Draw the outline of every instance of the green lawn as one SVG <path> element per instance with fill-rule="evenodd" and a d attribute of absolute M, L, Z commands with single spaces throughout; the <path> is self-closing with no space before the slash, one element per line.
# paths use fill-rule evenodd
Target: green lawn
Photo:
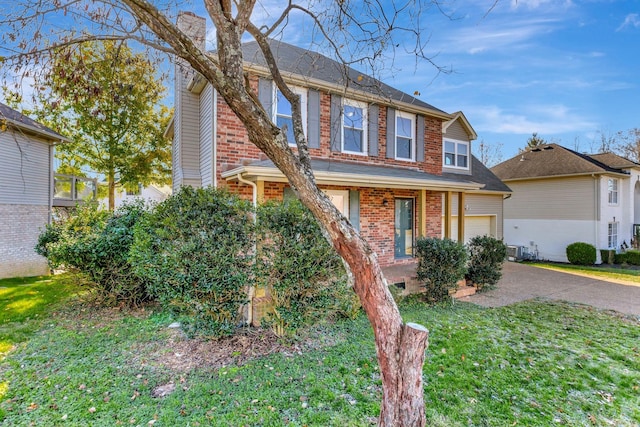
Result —
<path fill-rule="evenodd" d="M 94 309 L 75 303 L 51 316 L 45 308 L 27 319 L 21 311 L 12 312 L 28 332 L 20 336 L 22 343 L 0 363 L 0 377 L 5 389 L 0 391 L 0 424 L 23 426 L 33 425 L 98 426 L 106 425 L 205 426 L 365 426 L 375 424 L 381 392 L 371 330 L 365 317 L 316 327 L 308 337 L 314 345 L 293 344 L 288 351 L 221 368 L 210 368 L 204 359 L 193 369 L 173 370 L 158 361 L 163 358 L 179 359 L 174 335 L 166 327 L 173 321 L 169 315 L 152 309 L 133 311 Z M 610 426 L 639 426 L 640 422 L 640 321 L 565 303 L 529 302 L 503 308 L 487 309 L 464 303 L 429 308 L 413 302 L 400 305 L 405 319 L 426 325 L 432 331 L 424 370 L 426 410 L 429 424 L 439 426 Z M 177 390 L 165 397 L 152 397 L 152 389 L 173 382 Z M 188 347 L 197 352 L 197 346 L 182 342 L 181 352 Z"/>
<path fill-rule="evenodd" d="M 620 280 L 635 283 L 640 283 L 640 270 L 636 270 L 620 268 L 608 267 L 583 266 L 567 264 L 551 263 L 537 263 L 529 263 L 531 266 L 550 269 L 572 273 L 582 274 L 599 278 L 606 278 Z"/>

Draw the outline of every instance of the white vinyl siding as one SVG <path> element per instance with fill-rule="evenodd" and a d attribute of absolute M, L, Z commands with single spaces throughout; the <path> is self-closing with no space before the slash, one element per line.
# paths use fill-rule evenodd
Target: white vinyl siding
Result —
<path fill-rule="evenodd" d="M 0 204 L 37 205 L 50 206 L 51 189 L 51 152 L 49 143 L 10 128 L 0 133 Z"/>
<path fill-rule="evenodd" d="M 581 220 L 592 221 L 597 219 L 596 192 L 597 185 L 591 176 L 556 179 L 546 179 L 526 181 L 510 181 L 506 182 L 513 192 L 511 197 L 504 201 L 504 219 L 563 220 Z"/>
<path fill-rule="evenodd" d="M 199 125 L 200 123 L 199 134 L 200 142 L 199 147 L 200 151 L 199 154 L 200 170 L 202 186 L 213 186 L 214 182 L 213 171 L 213 117 L 213 88 L 208 83 L 200 95 L 200 116 Z"/>
<path fill-rule="evenodd" d="M 345 99 L 343 103 L 342 125 L 342 152 L 356 154 L 367 155 L 367 126 L 368 118 L 367 105 L 361 102 Z"/>

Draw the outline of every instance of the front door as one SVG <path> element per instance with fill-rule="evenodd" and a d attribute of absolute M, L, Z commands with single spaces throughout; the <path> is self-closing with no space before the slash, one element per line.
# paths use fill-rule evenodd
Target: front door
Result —
<path fill-rule="evenodd" d="M 395 254 L 395 258 L 403 258 L 412 257 L 413 253 L 413 199 L 395 199 L 395 242 L 394 240 Z"/>

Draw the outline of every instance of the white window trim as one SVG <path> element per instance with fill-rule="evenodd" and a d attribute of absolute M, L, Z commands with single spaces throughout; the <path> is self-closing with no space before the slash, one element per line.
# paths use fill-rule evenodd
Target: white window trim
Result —
<path fill-rule="evenodd" d="M 349 190 L 336 190 L 326 189 L 322 190 L 329 198 L 332 202 L 345 217 L 349 219 Z M 341 207 L 338 205 L 335 198 L 336 196 L 341 197 L 343 202 Z"/>
<path fill-rule="evenodd" d="M 368 155 L 368 106 L 366 103 L 353 100 L 349 99 L 343 99 L 343 106 L 350 106 L 362 109 L 363 113 L 363 129 L 362 127 L 363 135 L 363 151 L 359 152 L 347 150 L 344 147 L 345 140 L 344 135 L 344 107 L 343 109 L 341 129 L 342 134 L 341 143 L 341 151 L 342 153 L 366 156 Z"/>
<path fill-rule="evenodd" d="M 608 178 L 607 181 L 608 203 L 611 206 L 617 206 L 619 203 L 619 182 L 617 178 Z M 615 201 L 612 201 L 612 196 L 615 195 Z M 614 184 L 610 187 L 609 183 L 613 183 Z M 615 189 L 611 189 L 611 187 L 615 187 Z"/>
<path fill-rule="evenodd" d="M 443 167 L 449 169 L 469 170 L 470 168 L 471 157 L 470 152 L 470 145 L 469 141 L 459 140 L 454 139 L 450 138 L 443 139 L 442 152 L 442 157 Z M 458 148 L 458 144 L 462 144 L 467 146 L 467 166 L 465 167 L 457 166 Z M 456 165 L 447 165 L 445 160 L 446 156 L 445 148 L 446 146 L 446 142 L 454 143 L 455 147 L 454 158 Z"/>
<path fill-rule="evenodd" d="M 296 86 L 289 86 L 289 89 L 296 94 L 300 96 L 301 120 L 302 118 L 303 131 L 306 138 L 307 135 L 307 90 L 304 88 Z M 277 85 L 273 84 L 272 103 L 272 120 L 275 125 L 277 122 L 278 108 L 277 104 L 278 96 L 278 89 Z M 289 146 L 298 146 L 294 140 L 293 142 L 288 142 Z"/>
<path fill-rule="evenodd" d="M 417 145 L 416 140 L 416 115 L 400 111 L 396 111 L 395 135 L 394 148 L 394 158 L 397 160 L 412 162 L 416 162 L 416 149 Z M 397 150 L 397 145 L 398 137 L 397 126 L 398 118 L 403 118 L 411 120 L 411 143 L 410 158 L 398 157 Z"/>
<path fill-rule="evenodd" d="M 607 237 L 609 249 L 617 249 L 618 245 L 619 222 L 609 222 L 608 224 L 607 233 Z M 613 237 L 615 237 L 615 241 L 613 245 L 609 244 L 614 240 Z M 612 232 L 614 227 L 615 225 L 615 233 Z"/>

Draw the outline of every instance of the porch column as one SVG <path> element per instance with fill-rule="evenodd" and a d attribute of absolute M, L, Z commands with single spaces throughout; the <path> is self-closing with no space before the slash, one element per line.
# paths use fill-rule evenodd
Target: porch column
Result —
<path fill-rule="evenodd" d="M 256 181 L 257 191 L 257 200 L 258 204 L 260 204 L 264 203 L 265 199 L 264 198 L 264 181 L 262 180 L 258 180 Z"/>
<path fill-rule="evenodd" d="M 452 238 L 452 191 L 447 191 L 443 194 L 445 195 L 444 206 L 444 237 L 450 239 Z"/>
<path fill-rule="evenodd" d="M 465 216 L 465 193 L 461 191 L 462 192 L 458 192 L 458 243 L 464 243 L 464 239 L 465 231 L 464 226 L 465 220 L 464 222 Z"/>
<path fill-rule="evenodd" d="M 419 212 L 418 217 L 418 237 L 426 237 L 427 235 L 426 220 L 427 222 L 426 190 L 419 190 L 418 199 Z"/>

